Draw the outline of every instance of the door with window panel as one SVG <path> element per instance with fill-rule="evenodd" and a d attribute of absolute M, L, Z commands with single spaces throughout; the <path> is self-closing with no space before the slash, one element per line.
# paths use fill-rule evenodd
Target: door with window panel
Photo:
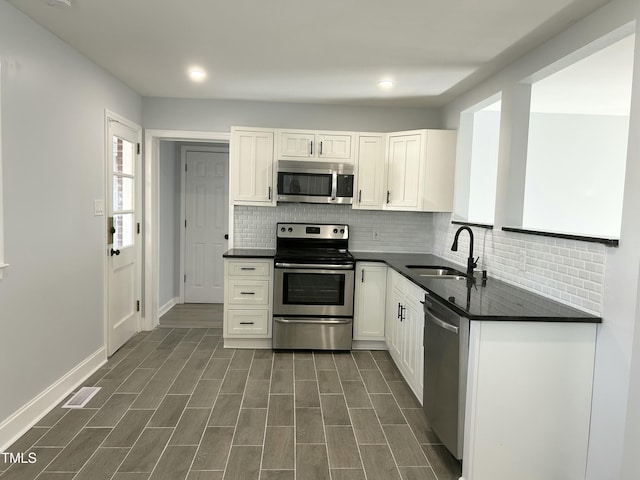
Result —
<path fill-rule="evenodd" d="M 137 175 L 139 171 L 138 132 L 116 121 L 110 121 L 109 126 L 108 159 L 110 180 L 109 185 L 109 218 L 108 251 L 109 261 L 108 338 L 107 343 L 109 356 L 138 331 L 140 278 L 139 265 L 139 247 L 138 243 L 139 225 L 136 212 L 139 202 Z"/>

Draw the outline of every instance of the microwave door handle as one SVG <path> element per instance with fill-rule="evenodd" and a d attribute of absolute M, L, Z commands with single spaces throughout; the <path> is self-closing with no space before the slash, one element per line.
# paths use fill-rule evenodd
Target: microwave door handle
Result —
<path fill-rule="evenodd" d="M 338 175 L 336 171 L 332 171 L 332 191 L 331 200 L 334 201 L 336 200 L 337 194 L 338 185 L 337 176 Z"/>

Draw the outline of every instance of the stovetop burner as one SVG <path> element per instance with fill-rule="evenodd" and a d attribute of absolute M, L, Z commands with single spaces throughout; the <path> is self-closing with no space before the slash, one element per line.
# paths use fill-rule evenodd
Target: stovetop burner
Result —
<path fill-rule="evenodd" d="M 276 261 L 281 262 L 319 264 L 325 263 L 349 265 L 355 263 L 354 257 L 348 252 L 348 241 L 349 229 L 348 225 L 287 223 L 277 223 L 277 238 Z"/>

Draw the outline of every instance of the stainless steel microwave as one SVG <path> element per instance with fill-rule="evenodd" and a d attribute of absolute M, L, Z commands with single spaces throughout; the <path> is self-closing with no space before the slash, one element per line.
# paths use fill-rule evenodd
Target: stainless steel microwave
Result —
<path fill-rule="evenodd" d="M 278 164 L 277 177 L 277 202 L 340 204 L 352 204 L 354 184 L 354 166 L 349 164 L 309 161 L 296 161 L 280 160 Z"/>

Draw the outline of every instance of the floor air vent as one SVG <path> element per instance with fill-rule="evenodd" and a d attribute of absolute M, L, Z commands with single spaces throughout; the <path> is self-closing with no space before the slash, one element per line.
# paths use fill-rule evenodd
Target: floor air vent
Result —
<path fill-rule="evenodd" d="M 61 408 L 82 408 L 100 391 L 101 387 L 82 387 L 79 391 L 70 398 Z"/>

